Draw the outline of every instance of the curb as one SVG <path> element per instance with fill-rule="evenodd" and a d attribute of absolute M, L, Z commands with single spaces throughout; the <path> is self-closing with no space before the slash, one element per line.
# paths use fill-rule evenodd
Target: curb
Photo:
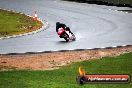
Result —
<path fill-rule="evenodd" d="M 6 39 L 19 37 L 29 35 L 34 34 L 47 29 L 48 27 L 49 29 L 49 23 L 46 21 L 39 18 L 38 17 L 38 21 L 41 21 L 43 25 L 43 26 L 35 31 L 30 32 L 21 34 L 8 36 L 4 37 L 0 37 L 0 40 Z M 12 10 L 4 9 L 0 8 L 0 9 L 12 12 L 26 15 L 26 16 L 34 18 L 32 17 L 34 16 L 23 14 L 25 13 L 14 11 L 16 10 Z"/>
<path fill-rule="evenodd" d="M 132 16 L 132 13 L 126 12 L 122 10 L 117 10 L 109 9 L 107 10 L 118 12 L 126 13 L 127 14 L 131 14 Z"/>
<path fill-rule="evenodd" d="M 92 50 L 106 49 L 111 49 L 124 47 L 128 47 L 132 46 L 132 45 L 122 45 L 120 46 L 116 46 L 108 47 L 94 48 L 80 49 L 75 49 L 63 50 L 59 50 L 45 51 L 40 51 L 32 52 L 18 53 L 12 53 L 0 54 L 1 55 L 24 55 L 31 54 L 29 55 L 33 54 L 36 54 L 49 53 L 64 52 L 68 52 L 79 51 Z"/>

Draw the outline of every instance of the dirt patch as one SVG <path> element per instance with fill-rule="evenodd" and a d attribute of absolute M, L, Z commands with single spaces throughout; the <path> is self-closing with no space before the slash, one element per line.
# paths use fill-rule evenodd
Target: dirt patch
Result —
<path fill-rule="evenodd" d="M 62 52 L 46 53 L 34 54 L 12 55 L 0 55 L 0 70 L 15 69 L 25 69 L 40 70 L 55 69 L 60 67 L 61 66 L 69 64 L 73 62 L 83 61 L 86 60 L 97 59 L 108 56 L 116 56 L 124 53 L 131 52 L 132 52 L 132 46 L 125 46 L 127 47 L 123 47 L 108 49 L 102 49 L 92 50 L 76 51 Z"/>

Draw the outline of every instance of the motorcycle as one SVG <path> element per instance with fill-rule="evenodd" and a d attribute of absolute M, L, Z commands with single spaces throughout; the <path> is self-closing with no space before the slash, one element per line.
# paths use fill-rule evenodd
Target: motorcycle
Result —
<path fill-rule="evenodd" d="M 58 33 L 57 33 L 60 38 L 64 38 L 66 41 L 67 42 L 71 41 L 75 41 L 76 39 L 75 35 L 70 33 L 69 32 L 69 31 L 64 30 L 62 27 L 58 29 Z"/>

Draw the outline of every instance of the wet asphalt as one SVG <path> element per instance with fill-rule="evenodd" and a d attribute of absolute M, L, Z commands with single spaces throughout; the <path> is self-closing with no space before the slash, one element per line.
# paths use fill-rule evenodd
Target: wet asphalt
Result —
<path fill-rule="evenodd" d="M 117 10 L 131 10 L 131 8 L 123 7 L 107 6 L 101 5 L 103 6 L 92 4 L 79 3 L 54 0 L 0 0 L 0 8 L 6 9 L 13 10 L 25 13 L 25 14 L 34 15 L 34 11 L 37 11 L 38 16 L 42 19 L 48 21 L 49 25 L 50 24 L 49 28 L 41 32 L 35 34 L 19 37 L 7 39 L 0 40 L 0 54 L 13 53 L 38 52 L 47 51 L 49 51 L 68 50 L 81 49 L 88 49 L 97 48 L 108 47 L 117 46 L 128 45 L 132 45 L 132 14 L 118 11 L 114 11 Z M 75 35 L 77 37 L 77 41 L 71 42 L 66 43 L 64 39 L 60 39 L 56 33 L 55 30 L 55 23 L 58 21 L 64 23 L 71 28 L 71 30 Z"/>

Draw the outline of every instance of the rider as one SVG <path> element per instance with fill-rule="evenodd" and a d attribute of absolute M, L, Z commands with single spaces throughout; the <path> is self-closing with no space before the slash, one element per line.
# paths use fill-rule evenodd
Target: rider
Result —
<path fill-rule="evenodd" d="M 65 31 L 69 31 L 69 33 L 74 34 L 69 30 L 71 29 L 64 24 L 59 22 L 56 22 L 56 32 L 58 32 L 58 29 L 62 27 Z"/>

